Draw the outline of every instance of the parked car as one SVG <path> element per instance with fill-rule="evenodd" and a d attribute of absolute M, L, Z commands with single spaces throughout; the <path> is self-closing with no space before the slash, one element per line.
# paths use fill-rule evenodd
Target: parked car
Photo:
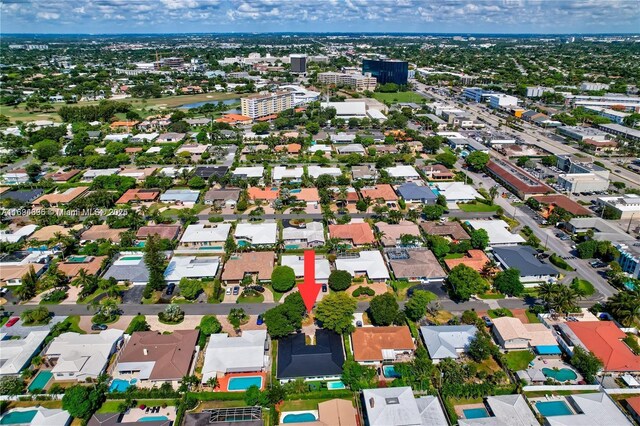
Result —
<path fill-rule="evenodd" d="M 249 289 L 256 291 L 260 293 L 264 293 L 265 289 L 263 286 L 253 286 Z"/>
<path fill-rule="evenodd" d="M 9 290 L 5 287 L 1 287 L 3 288 L 0 288 L 0 296 L 4 296 L 8 291 Z"/>
<path fill-rule="evenodd" d="M 175 289 L 176 285 L 172 283 L 171 283 L 167 286 L 166 293 L 169 297 L 170 296 L 172 295 Z"/>
<path fill-rule="evenodd" d="M 232 288 L 230 287 L 229 286 L 226 290 L 225 294 L 227 295 L 231 295 L 232 293 Z"/>
<path fill-rule="evenodd" d="M 491 318 L 485 315 L 485 316 L 482 317 L 482 319 L 487 327 L 491 327 L 493 324 Z"/>
<path fill-rule="evenodd" d="M 358 320 L 357 322 L 356 320 L 356 326 L 358 327 L 362 327 L 363 325 L 362 321 Z"/>
<path fill-rule="evenodd" d="M 108 327 L 107 325 L 103 324 L 94 324 L 91 326 L 91 330 L 94 331 L 102 331 L 107 329 Z"/>
<path fill-rule="evenodd" d="M 6 324 L 6 327 L 11 327 L 16 324 L 15 323 L 19 321 L 19 317 L 14 317 L 10 319 L 9 319 Z"/>
<path fill-rule="evenodd" d="M 323 284 L 322 287 L 322 292 L 325 293 L 328 291 L 328 288 L 326 284 Z"/>
<path fill-rule="evenodd" d="M 234 288 L 233 286 L 233 295 L 238 295 L 239 293 L 240 288 L 239 286 L 235 286 Z"/>
<path fill-rule="evenodd" d="M 262 325 L 264 323 L 263 316 L 261 313 L 260 315 L 258 315 L 256 323 L 258 325 Z"/>

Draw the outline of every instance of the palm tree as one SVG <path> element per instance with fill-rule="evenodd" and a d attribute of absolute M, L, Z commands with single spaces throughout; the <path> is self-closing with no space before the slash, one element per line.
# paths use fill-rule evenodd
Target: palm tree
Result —
<path fill-rule="evenodd" d="M 390 223 L 398 224 L 404 217 L 403 213 L 397 210 L 390 210 L 388 214 L 388 219 Z"/>
<path fill-rule="evenodd" d="M 216 378 L 218 377 L 210 377 L 206 382 L 207 385 L 213 389 L 217 388 L 219 385 L 219 380 Z"/>
<path fill-rule="evenodd" d="M 492 205 L 493 204 L 496 197 L 498 194 L 498 190 L 497 185 L 490 187 L 489 191 L 489 199 Z"/>
<path fill-rule="evenodd" d="M 620 322 L 623 326 L 628 327 L 632 326 L 632 324 L 640 318 L 640 292 L 636 291 L 622 291 L 609 298 L 606 304 L 608 310 L 614 318 Z"/>
<path fill-rule="evenodd" d="M 491 259 L 487 262 L 486 262 L 481 271 L 481 275 L 485 278 L 490 277 L 495 275 L 497 270 L 497 263 L 492 259 Z"/>

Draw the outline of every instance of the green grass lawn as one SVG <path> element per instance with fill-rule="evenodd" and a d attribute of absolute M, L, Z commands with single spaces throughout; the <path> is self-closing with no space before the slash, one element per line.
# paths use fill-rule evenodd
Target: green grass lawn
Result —
<path fill-rule="evenodd" d="M 574 281 L 573 279 L 571 286 L 573 287 L 580 292 L 586 295 L 586 296 L 590 296 L 594 294 L 595 293 L 595 289 L 593 285 L 593 284 L 586 280 L 582 279 L 575 279 Z"/>
<path fill-rule="evenodd" d="M 386 93 L 374 92 L 373 97 L 378 100 L 382 102 L 387 101 L 393 103 L 421 103 L 425 98 L 412 91 L 405 91 L 407 92 Z"/>
<path fill-rule="evenodd" d="M 448 253 L 450 254 L 445 255 L 444 259 L 455 259 L 462 258 L 466 255 L 463 253 Z"/>
<path fill-rule="evenodd" d="M 258 293 L 257 295 L 253 296 L 242 296 L 242 294 L 239 298 L 238 296 L 237 303 L 261 303 L 264 301 L 264 297 L 262 294 Z"/>
<path fill-rule="evenodd" d="M 533 313 L 526 309 L 525 314 L 529 321 L 529 323 L 540 323 L 540 321 L 537 316 L 537 315 Z"/>
<path fill-rule="evenodd" d="M 553 254 L 549 257 L 549 261 L 554 265 L 559 268 L 569 271 L 573 271 L 574 269 L 563 259 L 555 254 Z"/>
<path fill-rule="evenodd" d="M 65 319 L 65 322 L 70 322 L 71 326 L 69 331 L 78 333 L 79 334 L 86 334 L 86 332 L 79 327 L 80 316 L 78 315 L 72 315 L 74 316 L 70 316 Z"/>
<path fill-rule="evenodd" d="M 497 309 L 490 309 L 486 312 L 490 318 L 498 318 L 504 316 L 513 317 L 513 313 L 509 310 L 505 308 L 501 308 Z M 506 314 L 507 315 L 502 315 L 502 314 Z"/>
<path fill-rule="evenodd" d="M 510 370 L 515 371 L 523 370 L 527 368 L 530 362 L 536 357 L 531 351 L 527 350 L 523 350 L 521 351 L 511 351 L 505 354 L 504 357 L 506 364 Z"/>
<path fill-rule="evenodd" d="M 467 212 L 495 212 L 500 207 L 497 205 L 489 205 L 479 202 L 474 204 L 463 203 L 459 203 L 458 206 L 462 211 Z"/>
<path fill-rule="evenodd" d="M 482 299 L 503 299 L 506 297 L 502 294 L 496 293 L 486 293 L 482 294 L 479 294 L 478 297 Z"/>
<path fill-rule="evenodd" d="M 98 409 L 97 413 L 101 414 L 106 413 L 118 413 L 118 407 L 124 400 L 108 400 L 103 403 L 103 405 Z M 153 406 L 161 406 L 166 403 L 169 407 L 173 405 L 173 400 L 169 399 L 138 399 L 136 406 L 139 407 L 140 405 Z"/>
<path fill-rule="evenodd" d="M 280 410 L 281 412 L 288 411 L 314 410 L 317 410 L 319 403 L 332 399 L 333 398 L 326 398 L 324 399 L 316 399 L 300 400 L 284 401 L 282 405 Z M 340 399 L 346 399 L 345 397 Z"/>
<path fill-rule="evenodd" d="M 271 285 L 264 285 L 265 288 L 272 292 L 274 299 L 275 302 L 279 302 L 285 293 L 280 293 L 282 292 L 275 291 Z"/>

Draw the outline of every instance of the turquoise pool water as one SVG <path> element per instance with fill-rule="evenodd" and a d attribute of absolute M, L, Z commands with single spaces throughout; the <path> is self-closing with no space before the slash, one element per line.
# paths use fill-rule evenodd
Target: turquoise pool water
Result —
<path fill-rule="evenodd" d="M 47 384 L 53 375 L 50 371 L 42 371 L 38 373 L 38 374 L 28 387 L 28 392 L 32 392 L 37 389 L 44 389 Z"/>
<path fill-rule="evenodd" d="M 142 260 L 142 256 L 125 256 L 123 257 L 122 257 L 118 260 L 124 261 Z"/>
<path fill-rule="evenodd" d="M 200 250 L 214 250 L 219 251 L 223 250 L 223 247 L 221 246 L 203 246 L 198 249 Z"/>
<path fill-rule="evenodd" d="M 145 247 L 145 241 L 140 241 L 134 246 L 139 247 Z"/>
<path fill-rule="evenodd" d="M 387 365 L 383 366 L 383 374 L 385 378 L 397 378 L 401 376 L 396 372 L 396 371 L 394 366 L 392 365 Z"/>
<path fill-rule="evenodd" d="M 0 424 L 4 425 L 19 424 L 29 424 L 36 415 L 38 410 L 30 410 L 28 411 L 18 411 L 10 412 L 6 414 L 0 418 Z"/>
<path fill-rule="evenodd" d="M 282 422 L 285 423 L 293 423 L 308 422 L 312 422 L 317 420 L 316 416 L 312 413 L 308 412 L 307 413 L 293 414 L 288 414 L 283 417 Z"/>
<path fill-rule="evenodd" d="M 244 391 L 252 386 L 262 387 L 262 376 L 247 376 L 245 377 L 234 377 L 230 378 L 227 387 L 229 391 Z"/>
<path fill-rule="evenodd" d="M 300 193 L 301 191 L 301 189 L 291 189 L 290 192 L 292 194 Z"/>
<path fill-rule="evenodd" d="M 144 422 L 161 421 L 168 420 L 168 417 L 164 416 L 146 416 L 148 417 L 143 417 L 138 420 L 138 422 Z"/>
<path fill-rule="evenodd" d="M 239 240 L 237 244 L 238 247 L 250 247 L 251 245 L 252 244 L 248 242 L 243 240 Z"/>
<path fill-rule="evenodd" d="M 332 382 L 327 382 L 327 389 L 330 390 L 341 390 L 346 388 L 346 387 L 342 381 L 330 381 Z"/>
<path fill-rule="evenodd" d="M 137 381 L 137 379 L 131 379 L 131 381 L 129 381 L 121 379 L 114 379 L 111 383 L 109 388 L 109 392 L 111 393 L 116 392 L 125 392 L 130 386 L 134 385 Z"/>
<path fill-rule="evenodd" d="M 546 377 L 550 377 L 558 381 L 562 382 L 570 380 L 574 380 L 577 378 L 577 374 L 572 370 L 567 368 L 563 368 L 558 370 L 547 368 L 542 368 L 542 372 Z"/>
<path fill-rule="evenodd" d="M 473 408 L 469 409 L 463 409 L 464 418 L 467 419 L 472 419 L 485 418 L 489 417 L 489 415 L 488 411 L 484 408 Z"/>
<path fill-rule="evenodd" d="M 624 283 L 625 288 L 632 291 L 636 290 L 636 286 L 635 286 L 634 282 L 630 281 L 628 281 Z"/>
<path fill-rule="evenodd" d="M 573 414 L 567 405 L 564 401 L 540 401 L 535 404 L 540 414 L 546 417 L 569 415 Z"/>
<path fill-rule="evenodd" d="M 284 245 L 285 249 L 290 250 L 294 250 L 299 248 L 299 245 L 295 244 L 292 244 L 288 245 Z"/>
<path fill-rule="evenodd" d="M 87 257 L 88 256 L 70 256 L 67 260 L 66 262 L 69 263 L 80 263 L 84 262 Z"/>

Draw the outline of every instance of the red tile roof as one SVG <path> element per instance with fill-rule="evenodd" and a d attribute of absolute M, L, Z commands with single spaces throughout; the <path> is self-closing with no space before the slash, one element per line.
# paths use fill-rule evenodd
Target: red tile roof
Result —
<path fill-rule="evenodd" d="M 636 415 L 640 415 L 640 396 L 636 396 L 634 397 L 628 398 L 625 400 L 628 405 L 636 414 Z"/>
<path fill-rule="evenodd" d="M 539 202 L 545 204 L 554 205 L 558 207 L 562 208 L 571 214 L 575 216 L 587 216 L 592 215 L 591 211 L 578 203 L 563 195 L 546 195 L 534 196 L 533 198 Z"/>
<path fill-rule="evenodd" d="M 595 354 L 603 363 L 605 371 L 640 371 L 640 356 L 634 354 L 622 340 L 627 335 L 611 321 L 594 321 L 590 322 L 582 321 L 577 322 L 568 322 L 567 325 L 586 347 L 589 350 Z"/>
<path fill-rule="evenodd" d="M 132 201 L 148 202 L 153 201 L 160 195 L 160 191 L 153 189 L 128 189 L 116 202 L 116 204 L 126 204 Z"/>
<path fill-rule="evenodd" d="M 247 191 L 248 197 L 252 200 L 275 200 L 279 194 L 279 190 L 273 190 L 272 188 L 268 188 L 264 189 L 256 187 L 250 187 Z"/>
<path fill-rule="evenodd" d="M 473 249 L 474 250 L 469 250 L 467 255 L 461 258 L 445 259 L 444 261 L 448 269 L 451 270 L 460 264 L 463 264 L 479 272 L 482 271 L 483 267 L 489 262 L 489 259 L 485 253 L 481 250 Z"/>
<path fill-rule="evenodd" d="M 391 185 L 387 184 L 379 184 L 374 187 L 368 188 L 364 188 L 360 191 L 363 197 L 370 197 L 373 201 L 380 199 L 387 201 L 397 201 L 398 197 Z"/>
<path fill-rule="evenodd" d="M 548 186 L 513 164 L 491 160 L 487 165 L 487 169 L 503 181 L 524 194 L 541 194 L 554 192 L 552 188 Z"/>
<path fill-rule="evenodd" d="M 329 225 L 330 238 L 338 238 L 342 240 L 351 240 L 355 245 L 370 244 L 375 243 L 375 238 L 372 229 L 368 223 L 350 223 L 352 224 L 333 225 Z"/>

